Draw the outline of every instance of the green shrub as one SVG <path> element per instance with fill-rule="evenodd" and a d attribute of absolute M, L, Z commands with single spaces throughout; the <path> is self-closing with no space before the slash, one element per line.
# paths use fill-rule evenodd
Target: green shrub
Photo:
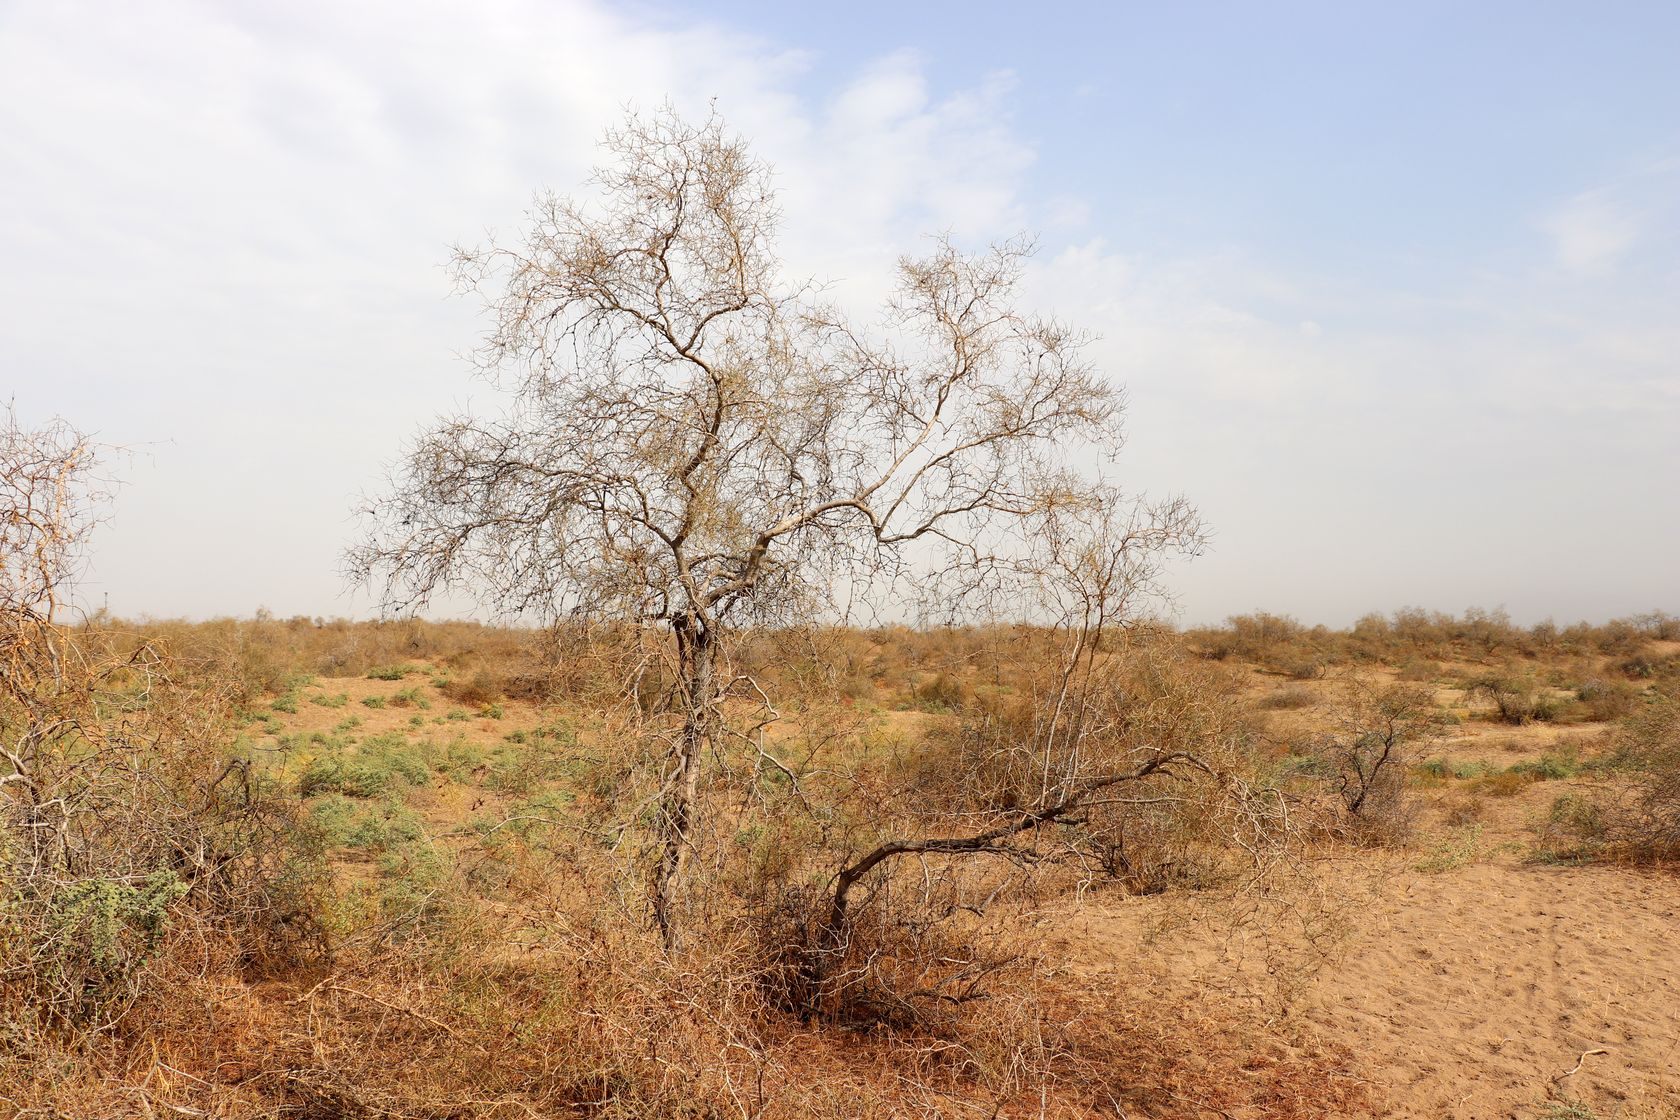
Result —
<path fill-rule="evenodd" d="M 370 709 L 385 709 L 388 704 L 387 697 L 376 695 L 366 697 L 361 700 L 361 704 Z"/>
<path fill-rule="evenodd" d="M 348 759 L 338 756 L 328 756 L 315 759 L 307 765 L 298 782 L 300 796 L 308 797 L 321 793 L 337 793 L 356 798 L 371 798 L 382 794 L 391 786 L 394 773 L 390 766 L 355 758 Z"/>
<path fill-rule="evenodd" d="M 1575 698 L 1581 714 L 1586 720 L 1593 722 L 1606 722 L 1623 718 L 1633 710 L 1636 700 L 1636 695 L 1633 689 L 1625 683 L 1594 678 L 1583 682 L 1574 689 Z"/>
<path fill-rule="evenodd" d="M 165 931 L 169 909 L 188 893 L 189 886 L 167 868 L 138 878 L 100 876 L 77 880 L 60 887 L 51 897 L 46 916 L 47 934 L 55 950 L 34 964 L 45 973 L 36 979 L 74 1002 L 61 1010 L 73 1022 L 88 1022 L 100 1016 L 108 1006 L 128 995 L 128 982 L 152 954 Z"/>
<path fill-rule="evenodd" d="M 328 846 L 368 853 L 379 853 L 417 840 L 424 835 L 420 820 L 413 812 L 396 802 L 359 802 L 339 793 L 331 793 L 313 802 L 310 808 L 310 822 Z"/>
<path fill-rule="evenodd" d="M 1541 843 L 1537 855 L 1549 861 L 1590 859 L 1604 848 L 1610 829 L 1609 817 L 1603 805 L 1593 798 L 1571 792 L 1555 799 L 1542 832 Z"/>
<path fill-rule="evenodd" d="M 1417 871 L 1428 873 L 1438 873 L 1456 869 L 1473 861 L 1479 854 L 1482 832 L 1481 824 L 1473 824 L 1438 839 L 1425 856 L 1416 866 Z"/>
<path fill-rule="evenodd" d="M 348 693 L 341 692 L 333 695 L 321 694 L 316 694 L 310 697 L 310 703 L 326 708 L 336 709 L 345 707 L 349 701 Z"/>
<path fill-rule="evenodd" d="M 424 834 L 419 818 L 404 806 L 382 802 L 359 814 L 345 840 L 345 845 L 353 849 L 371 852 L 386 852 L 417 840 Z"/>
<path fill-rule="evenodd" d="M 412 672 L 417 671 L 410 665 L 392 665 L 372 668 L 366 675 L 367 679 L 385 681 L 400 681 Z"/>
<path fill-rule="evenodd" d="M 398 943 L 438 928 L 447 917 L 456 896 L 449 890 L 449 863 L 435 847 L 412 841 L 388 845 L 379 861 L 380 876 L 377 895 L 379 917 L 389 939 Z"/>
<path fill-rule="evenodd" d="M 1574 776 L 1580 771 L 1580 762 L 1577 754 L 1572 749 L 1560 752 L 1545 752 L 1538 760 L 1516 764 L 1509 768 L 1512 772 L 1524 775 L 1536 781 L 1551 780 L 1564 780 Z"/>

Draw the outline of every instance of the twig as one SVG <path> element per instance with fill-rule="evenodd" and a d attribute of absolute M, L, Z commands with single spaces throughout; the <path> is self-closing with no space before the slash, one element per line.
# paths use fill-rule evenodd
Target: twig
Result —
<path fill-rule="evenodd" d="M 461 1041 L 460 1036 L 444 1022 L 407 1007 L 390 1002 L 366 992 L 339 983 L 329 982 L 330 978 L 322 981 L 303 995 L 287 1002 L 298 1003 L 310 1000 L 321 991 L 336 991 L 357 996 L 386 1008 L 412 1017 L 436 1027 L 457 1041 Z"/>
<path fill-rule="evenodd" d="M 1608 1054 L 1610 1050 L 1603 1048 L 1598 1048 L 1584 1051 L 1574 1066 L 1570 1069 L 1552 1078 L 1552 1083 L 1557 1084 L 1580 1071 L 1587 1056 Z"/>

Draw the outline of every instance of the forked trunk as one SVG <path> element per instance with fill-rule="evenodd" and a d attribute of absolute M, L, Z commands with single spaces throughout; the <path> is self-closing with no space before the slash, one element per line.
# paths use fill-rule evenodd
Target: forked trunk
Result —
<path fill-rule="evenodd" d="M 684 706 L 684 720 L 674 761 L 660 800 L 661 856 L 655 879 L 652 902 L 653 916 L 668 954 L 680 948 L 680 920 L 677 912 L 691 845 L 704 751 L 711 737 L 715 708 L 715 635 L 703 622 L 691 618 L 681 620 L 674 626 L 678 648 L 681 701 Z"/>

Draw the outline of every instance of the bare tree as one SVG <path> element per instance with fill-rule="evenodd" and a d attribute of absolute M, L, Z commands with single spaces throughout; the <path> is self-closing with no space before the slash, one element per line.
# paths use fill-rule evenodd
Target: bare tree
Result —
<path fill-rule="evenodd" d="M 745 625 L 812 619 L 842 590 L 914 569 L 947 609 L 981 589 L 1034 544 L 1023 531 L 1048 511 L 1110 501 L 1063 466 L 1072 447 L 1117 448 L 1122 397 L 1083 357 L 1085 334 L 1017 308 L 1016 291 L 1029 245 L 1014 241 L 971 255 L 940 238 L 927 257 L 900 261 L 897 290 L 877 331 L 856 328 L 810 286 L 787 283 L 774 253 L 778 215 L 767 169 L 716 117 L 692 125 L 668 110 L 607 133 L 614 162 L 595 174 L 602 195 L 590 204 L 545 195 L 530 213 L 523 239 L 457 251 L 453 268 L 460 285 L 484 294 L 491 327 L 476 360 L 481 374 L 507 393 L 507 408 L 496 417 L 456 416 L 421 434 L 406 453 L 389 492 L 368 504 L 368 536 L 349 556 L 353 576 L 380 581 L 388 609 L 418 609 L 443 590 L 464 589 L 506 612 L 608 619 L 667 628 L 675 646 L 677 727 L 658 799 L 661 850 L 651 892 L 654 920 L 670 945 L 677 939 L 676 907 L 696 820 L 700 775 L 725 697 L 748 686 L 728 668 L 727 636 Z"/>
<path fill-rule="evenodd" d="M 1160 636 L 1128 637 L 1168 555 L 1200 546 L 1200 522 L 1183 501 L 1121 507 L 1099 491 L 1081 505 L 1053 508 L 1032 520 L 1038 549 L 1013 564 L 1012 601 L 1041 621 L 1024 635 L 1019 705 L 966 717 L 955 741 L 955 758 L 942 753 L 926 765 L 950 778 L 932 783 L 921 772 L 862 817 L 864 843 L 843 844 L 826 900 L 811 932 L 804 979 L 809 1003 L 845 1004 L 850 990 L 874 988 L 870 998 L 893 997 L 890 984 L 870 984 L 871 951 L 853 952 L 857 911 L 891 889 L 893 865 L 908 861 L 922 912 L 905 924 L 926 926 L 927 900 L 972 898 L 941 909 L 980 915 L 997 893 L 991 880 L 962 869 L 969 857 L 982 856 L 1024 869 L 1070 864 L 1087 875 L 1120 877 L 1135 889 L 1156 889 L 1152 880 L 1176 860 L 1186 881 L 1204 871 L 1208 881 L 1248 867 L 1262 874 L 1278 859 L 1290 829 L 1289 806 L 1276 790 L 1251 785 L 1250 739 L 1236 706 L 1214 702 L 1218 684 L 1197 678 Z M 966 960 L 933 982 L 925 961 L 909 998 L 964 999 L 976 996 L 978 971 Z"/>
<path fill-rule="evenodd" d="M 83 674 L 58 625 L 63 595 L 93 522 L 95 504 L 89 491 L 95 456 L 88 439 L 61 421 L 33 430 L 22 426 L 9 406 L 0 430 L 0 754 L 10 771 L 0 775 L 0 789 L 11 796 L 6 809 L 30 868 L 43 868 L 64 858 L 66 809 L 40 771 L 55 742 L 79 733 L 80 712 L 63 700 Z"/>
<path fill-rule="evenodd" d="M 1405 831 L 1405 774 L 1417 750 L 1441 737 L 1444 721 L 1429 688 L 1401 683 L 1383 685 L 1352 678 L 1344 683 L 1336 714 L 1339 730 L 1322 738 L 1317 750 L 1333 772 L 1336 789 L 1349 816 L 1375 836 Z"/>

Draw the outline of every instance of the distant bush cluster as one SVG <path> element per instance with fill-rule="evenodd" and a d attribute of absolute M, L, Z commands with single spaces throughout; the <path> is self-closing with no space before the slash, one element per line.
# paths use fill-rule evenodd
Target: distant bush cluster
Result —
<path fill-rule="evenodd" d="M 1503 611 L 1472 609 L 1458 615 L 1407 608 L 1390 615 L 1368 614 L 1346 630 L 1306 626 L 1291 618 L 1262 612 L 1231 617 L 1223 626 L 1192 629 L 1184 635 L 1193 648 L 1214 659 L 1239 658 L 1300 680 L 1315 679 L 1331 665 L 1380 664 L 1403 666 L 1410 662 L 1448 659 L 1495 660 L 1551 658 L 1594 655 L 1620 658 L 1618 669 L 1629 677 L 1646 678 L 1680 670 L 1680 654 L 1655 655 L 1647 647 L 1654 642 L 1680 642 L 1680 617 L 1658 611 L 1597 625 L 1582 622 L 1562 628 L 1549 621 L 1526 627 L 1515 625 Z"/>

